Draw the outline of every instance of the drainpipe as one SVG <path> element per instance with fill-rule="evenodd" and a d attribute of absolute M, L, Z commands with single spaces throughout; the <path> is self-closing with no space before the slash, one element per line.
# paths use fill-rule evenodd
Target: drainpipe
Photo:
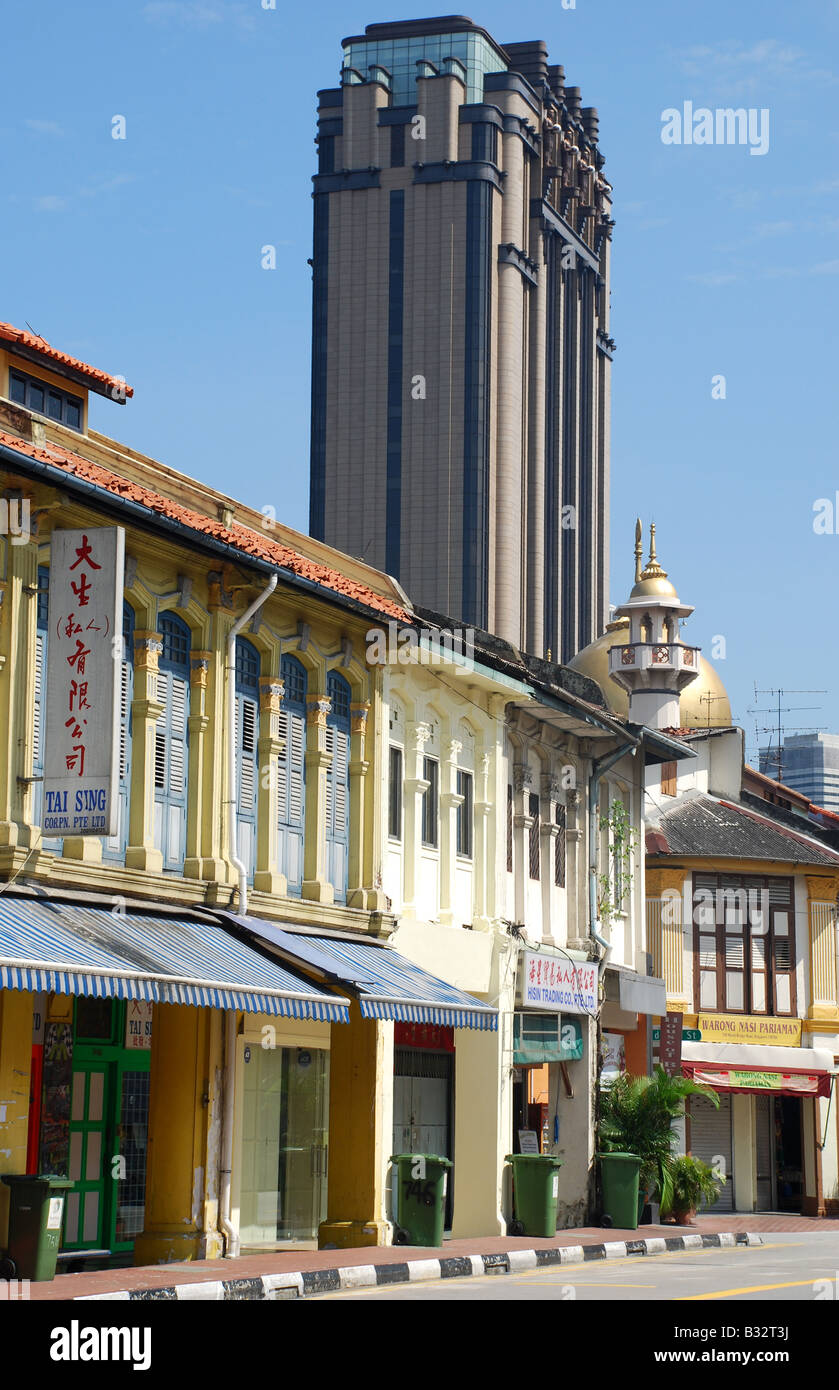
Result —
<path fill-rule="evenodd" d="M 610 949 L 610 943 L 600 934 L 597 907 L 598 855 L 599 837 L 598 811 L 599 803 L 599 789 L 602 776 L 628 752 L 635 753 L 639 743 L 635 742 L 622 745 L 611 753 L 598 760 L 593 760 L 588 789 L 589 805 L 589 934 L 605 951 L 600 963 L 605 965 L 606 955 Z"/>
<path fill-rule="evenodd" d="M 224 1073 L 224 1094 L 221 1149 L 219 1211 L 218 1221 L 225 1240 L 225 1259 L 238 1256 L 240 1246 L 238 1230 L 231 1221 L 231 1196 L 235 1089 L 237 1010 L 227 1010 L 225 1016 Z M 236 805 L 235 641 L 240 632 L 277 586 L 278 576 L 274 573 L 265 589 L 234 624 L 229 633 L 227 649 L 227 724 L 230 856 L 238 875 L 238 915 L 247 916 L 247 870 L 238 856 L 238 834 Z"/>

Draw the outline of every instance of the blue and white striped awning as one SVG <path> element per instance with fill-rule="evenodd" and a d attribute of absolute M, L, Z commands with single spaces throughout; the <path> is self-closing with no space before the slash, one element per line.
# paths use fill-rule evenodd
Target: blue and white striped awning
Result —
<path fill-rule="evenodd" d="M 139 911 L 102 908 L 0 894 L 0 988 L 113 998 L 230 1009 L 295 1018 L 344 1023 L 349 1022 L 349 1003 L 240 942 L 215 922 Z"/>
<path fill-rule="evenodd" d="M 433 975 L 391 948 L 369 940 L 350 941 L 346 939 L 295 933 L 259 919 L 231 917 L 229 921 L 281 950 L 285 959 L 294 958 L 303 966 L 308 964 L 326 975 L 330 981 L 347 988 L 358 997 L 362 1017 L 411 1022 L 431 1023 L 449 1027 L 497 1030 L 497 1009 Z"/>

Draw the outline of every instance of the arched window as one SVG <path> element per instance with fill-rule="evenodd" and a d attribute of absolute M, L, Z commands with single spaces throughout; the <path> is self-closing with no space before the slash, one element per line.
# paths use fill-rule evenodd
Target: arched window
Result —
<path fill-rule="evenodd" d="M 120 720 L 118 822 L 116 834 L 103 840 L 103 858 L 123 861 L 127 844 L 130 800 L 132 719 L 131 708 L 133 697 L 133 660 L 135 615 L 130 603 L 123 601 L 123 651 L 122 655 L 119 716 Z"/>
<path fill-rule="evenodd" d="M 33 785 L 32 812 L 34 826 L 41 826 L 44 803 L 43 787 L 48 629 L 49 567 L 39 566 L 37 573 L 37 595 L 35 684 L 33 719 Z M 59 837 L 41 838 L 40 848 L 61 854 L 63 842 Z"/>
<path fill-rule="evenodd" d="M 242 638 L 237 638 L 235 655 L 236 711 L 237 782 L 238 790 L 237 815 L 237 841 L 238 857 L 245 866 L 249 882 L 253 879 L 255 859 L 256 825 L 258 785 L 257 750 L 259 715 L 259 692 L 260 656 L 254 645 Z"/>
<path fill-rule="evenodd" d="M 327 719 L 326 750 L 333 756 L 326 778 L 326 878 L 333 885 L 335 902 L 345 902 L 347 889 L 349 818 L 349 781 L 350 707 L 351 693 L 349 683 L 338 672 L 330 672 L 327 681 L 327 693 L 332 705 Z"/>
<path fill-rule="evenodd" d="M 188 737 L 190 653 L 190 631 L 186 623 L 174 613 L 164 613 L 159 622 L 162 644 L 157 681 L 157 699 L 164 706 L 155 728 L 154 788 L 155 806 L 155 845 L 162 852 L 164 870 L 177 871 L 182 869 L 185 855 L 188 765 Z"/>
<path fill-rule="evenodd" d="M 284 656 L 281 662 L 281 677 L 285 686 L 279 721 L 279 737 L 284 747 L 277 760 L 278 790 L 278 863 L 280 871 L 286 876 L 289 894 L 300 895 L 302 889 L 304 840 L 305 794 L 305 731 L 307 680 L 305 668 L 293 656 Z"/>

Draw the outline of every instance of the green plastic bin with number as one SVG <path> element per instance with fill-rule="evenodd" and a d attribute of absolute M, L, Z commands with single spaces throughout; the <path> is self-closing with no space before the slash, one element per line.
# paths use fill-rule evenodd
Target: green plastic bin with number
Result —
<path fill-rule="evenodd" d="M 639 1222 L 639 1178 L 641 1159 L 637 1155 L 622 1153 L 598 1154 L 601 1167 L 602 1199 L 603 1215 L 610 1217 L 614 1227 L 629 1230 L 637 1229 Z"/>
<path fill-rule="evenodd" d="M 62 1177 L 4 1174 L 1 1179 L 11 1188 L 9 1212 L 8 1243 L 3 1264 L 13 1277 L 24 1278 L 34 1281 L 50 1281 L 54 1278 L 61 1234 L 65 1191 L 72 1186 L 71 1180 Z"/>
<path fill-rule="evenodd" d="M 445 1203 L 448 1175 L 453 1163 L 446 1158 L 430 1154 L 403 1153 L 392 1155 L 390 1160 L 396 1170 L 396 1220 L 398 1228 L 397 1243 L 439 1248 L 443 1242 Z"/>
<path fill-rule="evenodd" d="M 558 1171 L 562 1164 L 561 1160 L 551 1155 L 515 1154 L 506 1156 L 506 1161 L 512 1165 L 514 1205 L 516 1221 L 523 1227 L 522 1235 L 552 1237 L 556 1231 L 556 1215 L 558 1195 Z"/>

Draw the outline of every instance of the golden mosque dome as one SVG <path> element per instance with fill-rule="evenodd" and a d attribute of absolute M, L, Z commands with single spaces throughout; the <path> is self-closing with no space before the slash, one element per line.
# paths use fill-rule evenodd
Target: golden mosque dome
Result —
<path fill-rule="evenodd" d="M 608 709 L 618 717 L 629 718 L 629 694 L 609 674 L 608 650 L 615 645 L 627 645 L 630 634 L 629 616 L 620 616 L 608 624 L 603 634 L 569 661 L 569 667 L 594 680 L 603 693 Z M 709 661 L 700 655 L 698 676 L 683 689 L 680 698 L 680 728 L 730 727 L 732 722 L 730 703 L 723 682 Z M 633 600 L 679 600 L 675 589 L 658 563 L 655 554 L 655 527 L 651 528 L 652 533 L 650 561 L 642 572 L 640 562 L 640 540 L 641 530 L 640 521 L 636 524 L 636 581 L 630 595 L 629 604 L 633 606 Z"/>

